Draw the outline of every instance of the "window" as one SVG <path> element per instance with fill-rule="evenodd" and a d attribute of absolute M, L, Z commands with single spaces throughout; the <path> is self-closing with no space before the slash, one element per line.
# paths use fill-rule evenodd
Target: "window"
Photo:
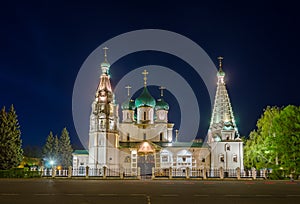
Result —
<path fill-rule="evenodd" d="M 237 155 L 235 153 L 233 156 L 233 162 L 237 162 Z"/>
<path fill-rule="evenodd" d="M 230 151 L 230 145 L 229 144 L 225 144 L 225 151 Z"/>
<path fill-rule="evenodd" d="M 85 168 L 82 166 L 80 166 L 79 169 L 79 174 L 84 174 L 85 172 Z"/>
<path fill-rule="evenodd" d="M 146 134 L 144 132 L 143 139 L 146 140 Z"/>
<path fill-rule="evenodd" d="M 127 141 L 130 141 L 130 134 L 128 132 L 127 137 Z"/>
<path fill-rule="evenodd" d="M 163 133 L 160 133 L 160 141 L 162 141 L 163 137 Z"/>
<path fill-rule="evenodd" d="M 126 156 L 124 160 L 125 163 L 130 163 L 131 159 L 130 156 Z"/>
<path fill-rule="evenodd" d="M 185 162 L 186 162 L 186 157 L 182 157 L 182 161 Z"/>
<path fill-rule="evenodd" d="M 164 155 L 160 158 L 162 158 L 162 162 L 168 162 L 168 156 L 166 155 Z"/>
<path fill-rule="evenodd" d="M 202 162 L 205 163 L 205 158 L 202 158 Z"/>
<path fill-rule="evenodd" d="M 146 112 L 144 112 L 144 120 L 146 120 Z"/>
<path fill-rule="evenodd" d="M 222 154 L 219 155 L 219 160 L 220 162 L 224 162 L 224 155 Z"/>

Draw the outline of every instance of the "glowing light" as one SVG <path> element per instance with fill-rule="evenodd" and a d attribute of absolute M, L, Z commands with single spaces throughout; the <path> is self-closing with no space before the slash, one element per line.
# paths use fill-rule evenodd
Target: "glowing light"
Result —
<path fill-rule="evenodd" d="M 153 148 L 151 146 L 148 142 L 143 142 L 138 151 L 139 152 L 145 153 L 154 152 Z"/>

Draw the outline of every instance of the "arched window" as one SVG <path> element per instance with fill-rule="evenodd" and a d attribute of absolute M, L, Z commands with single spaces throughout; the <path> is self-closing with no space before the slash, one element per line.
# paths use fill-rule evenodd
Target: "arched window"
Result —
<path fill-rule="evenodd" d="M 144 112 L 144 120 L 146 120 L 146 112 Z"/>
<path fill-rule="evenodd" d="M 127 141 L 130 141 L 130 134 L 128 132 L 127 137 Z"/>
<path fill-rule="evenodd" d="M 233 156 L 233 162 L 237 162 L 238 160 L 237 159 L 237 155 L 235 153 Z"/>
<path fill-rule="evenodd" d="M 224 162 L 224 155 L 223 154 L 219 154 L 219 162 Z"/>
<path fill-rule="evenodd" d="M 225 145 L 225 151 L 230 151 L 230 146 L 227 142 Z"/>

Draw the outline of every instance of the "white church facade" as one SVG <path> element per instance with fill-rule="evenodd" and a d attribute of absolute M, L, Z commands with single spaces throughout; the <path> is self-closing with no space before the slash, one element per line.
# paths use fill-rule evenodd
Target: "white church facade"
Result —
<path fill-rule="evenodd" d="M 239 136 L 238 130 L 235 122 L 232 109 L 224 80 L 225 74 L 222 69 L 222 60 L 220 57 L 219 68 L 217 75 L 218 81 L 211 121 L 207 136 L 208 138 L 205 144 L 200 140 L 196 140 L 189 142 L 178 142 L 178 130 L 173 130 L 174 124 L 168 121 L 169 104 L 164 100 L 163 93 L 164 87 L 160 87 L 161 91 L 161 95 L 157 100 L 152 96 L 147 87 L 147 78 L 148 72 L 144 69 L 144 86 L 140 96 L 134 99 L 130 97 L 129 91 L 130 87 L 128 85 L 128 98 L 121 106 L 122 115 L 119 119 L 119 108 L 114 99 L 114 94 L 111 87 L 109 71 L 110 65 L 107 60 L 106 49 L 105 51 L 105 59 L 101 66 L 102 71 L 94 100 L 91 106 L 89 137 L 89 147 L 88 151 L 77 150 L 73 154 L 73 168 L 82 169 L 87 166 L 92 169 L 100 169 L 104 167 L 111 169 L 129 169 L 133 172 L 137 172 L 139 168 L 141 175 L 147 175 L 151 174 L 153 168 L 172 168 L 184 171 L 188 168 L 192 169 L 195 168 L 218 169 L 221 167 L 224 169 L 234 169 L 238 168 L 243 169 L 243 144 Z"/>

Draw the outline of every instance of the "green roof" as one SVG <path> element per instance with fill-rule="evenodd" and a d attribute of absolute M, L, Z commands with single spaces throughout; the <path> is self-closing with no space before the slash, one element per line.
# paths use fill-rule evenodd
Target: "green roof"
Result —
<path fill-rule="evenodd" d="M 105 59 L 105 61 L 101 63 L 101 67 L 105 67 L 109 68 L 110 67 L 110 63 L 108 63 Z"/>
<path fill-rule="evenodd" d="M 165 102 L 163 98 L 159 99 L 158 99 L 156 103 L 155 109 L 158 110 L 169 110 L 169 106 L 168 103 Z"/>
<path fill-rule="evenodd" d="M 88 150 L 76 150 L 72 153 L 75 154 L 89 154 Z"/>
<path fill-rule="evenodd" d="M 139 97 L 135 99 L 135 105 L 137 108 L 143 106 L 155 107 L 156 103 L 155 99 L 152 97 L 147 88 L 148 87 L 144 87 L 143 91 Z"/>
<path fill-rule="evenodd" d="M 225 72 L 223 70 L 219 70 L 217 74 L 217 76 L 225 76 Z"/>
<path fill-rule="evenodd" d="M 135 105 L 134 100 L 133 100 L 129 98 L 123 103 L 122 104 L 121 106 L 122 110 L 134 110 L 135 109 Z"/>

